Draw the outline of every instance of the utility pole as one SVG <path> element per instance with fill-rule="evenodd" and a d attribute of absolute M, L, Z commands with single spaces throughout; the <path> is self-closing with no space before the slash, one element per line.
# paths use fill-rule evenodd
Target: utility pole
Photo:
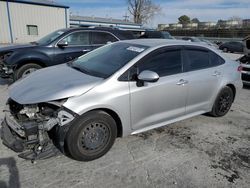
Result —
<path fill-rule="evenodd" d="M 129 22 L 127 21 L 129 21 L 129 16 L 127 15 L 127 11 L 124 16 L 123 16 L 125 21 Z"/>

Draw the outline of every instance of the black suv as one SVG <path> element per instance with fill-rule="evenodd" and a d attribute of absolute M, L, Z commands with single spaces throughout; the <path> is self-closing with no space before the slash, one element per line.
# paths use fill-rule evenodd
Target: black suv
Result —
<path fill-rule="evenodd" d="M 133 32 L 110 28 L 72 28 L 70 29 L 64 29 L 58 30 L 44 37 L 38 41 L 29 43 L 28 45 L 18 45 L 5 47 L 0 49 L 0 77 L 5 78 L 12 78 L 17 81 L 19 78 L 24 77 L 30 73 L 36 70 L 44 67 L 51 66 L 68 62 L 86 53 L 104 45 L 110 42 L 114 42 L 120 40 L 134 39 Z"/>

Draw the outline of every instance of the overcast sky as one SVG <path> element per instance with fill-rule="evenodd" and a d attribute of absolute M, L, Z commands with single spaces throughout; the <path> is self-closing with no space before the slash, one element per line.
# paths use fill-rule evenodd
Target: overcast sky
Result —
<path fill-rule="evenodd" d="M 155 26 L 160 23 L 172 23 L 177 22 L 178 17 L 185 14 L 192 18 L 197 17 L 201 21 L 216 21 L 219 19 L 227 19 L 234 16 L 240 17 L 245 19 L 250 17 L 250 0 L 153 0 L 154 3 L 160 5 L 162 9 L 161 14 L 155 16 L 155 17 L 147 26 Z M 91 16 L 100 17 L 109 17 L 121 19 L 124 19 L 123 15 L 128 14 L 126 0 L 54 0 L 58 3 L 64 4 L 70 6 L 70 11 L 75 15 Z"/>

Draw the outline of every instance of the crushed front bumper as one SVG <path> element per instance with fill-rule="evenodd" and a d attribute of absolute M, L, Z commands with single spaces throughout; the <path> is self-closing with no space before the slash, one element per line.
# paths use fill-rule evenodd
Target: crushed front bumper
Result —
<path fill-rule="evenodd" d="M 19 139 L 13 132 L 9 127 L 6 122 L 6 119 L 4 119 L 4 121 L 0 124 L 2 125 L 1 132 L 1 138 L 4 145 L 16 152 L 23 152 L 25 147 L 23 140 Z"/>
<path fill-rule="evenodd" d="M 48 139 L 42 143 L 40 142 L 39 137 L 41 133 L 40 134 L 38 129 L 36 133 L 33 128 L 32 132 L 33 131 L 32 135 L 27 135 L 27 134 L 24 127 L 16 122 L 14 118 L 9 114 L 11 113 L 6 112 L 6 114 L 5 119 L 2 121 L 1 126 L 2 124 L 1 131 L 0 130 L 1 134 L 2 143 L 10 149 L 16 152 L 21 153 L 18 156 L 25 159 L 30 160 L 32 160 L 45 159 L 59 154 L 60 152 L 56 146 L 54 144 L 52 140 Z M 32 139 L 30 139 L 30 136 L 32 136 Z M 37 134 L 37 137 L 34 135 Z"/>

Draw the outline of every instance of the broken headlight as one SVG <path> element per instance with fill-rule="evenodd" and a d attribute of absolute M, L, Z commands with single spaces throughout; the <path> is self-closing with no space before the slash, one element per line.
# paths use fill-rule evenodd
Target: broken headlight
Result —
<path fill-rule="evenodd" d="M 11 50 L 10 52 L 6 52 L 6 53 L 0 55 L 0 61 L 2 61 L 2 62 L 6 60 L 10 57 L 13 52 Z"/>

